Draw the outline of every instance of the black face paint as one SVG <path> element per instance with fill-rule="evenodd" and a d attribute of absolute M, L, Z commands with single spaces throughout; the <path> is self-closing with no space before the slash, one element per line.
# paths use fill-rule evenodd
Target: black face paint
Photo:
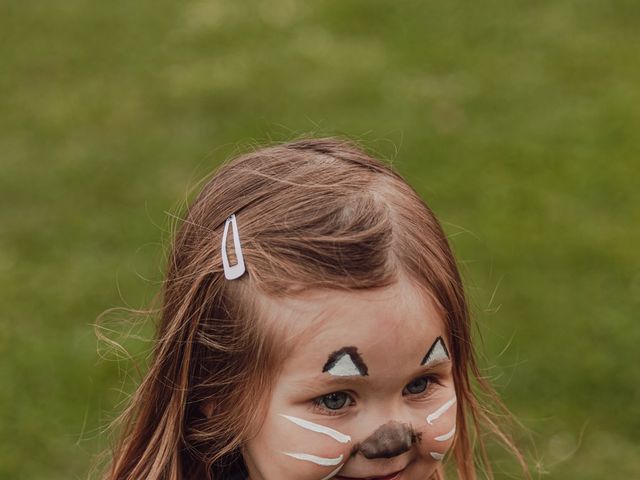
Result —
<path fill-rule="evenodd" d="M 425 365 L 432 362 L 445 359 L 450 359 L 450 356 L 442 337 L 438 336 L 422 360 L 421 365 Z"/>
<path fill-rule="evenodd" d="M 322 371 L 338 376 L 346 376 L 357 375 L 364 376 L 368 375 L 368 368 L 367 366 L 358 352 L 356 347 L 352 346 L 346 346 L 330 354 L 327 361 L 324 366 Z"/>
<path fill-rule="evenodd" d="M 391 421 L 381 426 L 359 445 L 359 451 L 366 459 L 385 458 L 391 458 L 406 452 L 410 449 L 413 442 L 420 441 L 421 436 L 414 433 L 410 425 L 401 423 L 395 421 Z"/>

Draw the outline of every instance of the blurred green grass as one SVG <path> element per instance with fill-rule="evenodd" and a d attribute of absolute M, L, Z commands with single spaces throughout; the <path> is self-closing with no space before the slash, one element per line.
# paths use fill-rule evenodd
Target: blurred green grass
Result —
<path fill-rule="evenodd" d="M 91 324 L 100 312 L 114 306 L 144 307 L 158 288 L 170 216 L 186 197 L 188 189 L 226 157 L 254 142 L 285 140 L 304 132 L 349 135 L 393 162 L 439 215 L 452 239 L 483 334 L 487 363 L 508 405 L 531 431 L 538 450 L 530 452 L 547 479 L 640 478 L 639 272 L 640 94 L 640 4 L 634 1 L 398 2 L 365 1 L 319 2 L 272 1 L 98 2 L 62 0 L 55 2 L 6 2 L 0 5 L 0 113 L 0 307 L 0 479 L 85 479 L 93 455 L 108 444 L 102 431 L 130 390 L 129 364 L 101 358 Z"/>

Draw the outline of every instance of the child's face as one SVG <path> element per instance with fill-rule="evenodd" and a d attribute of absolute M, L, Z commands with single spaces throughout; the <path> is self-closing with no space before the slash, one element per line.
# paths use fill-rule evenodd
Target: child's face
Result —
<path fill-rule="evenodd" d="M 261 429 L 247 444 L 243 453 L 252 480 L 319 480 L 328 479 L 425 480 L 433 474 L 453 442 L 456 422 L 455 391 L 444 325 L 433 304 L 422 297 L 407 283 L 403 282 L 381 292 L 365 291 L 356 293 L 316 292 L 299 299 L 281 301 L 269 315 L 284 323 L 288 332 L 298 335 L 292 352 L 286 359 L 269 401 L 268 412 Z"/>

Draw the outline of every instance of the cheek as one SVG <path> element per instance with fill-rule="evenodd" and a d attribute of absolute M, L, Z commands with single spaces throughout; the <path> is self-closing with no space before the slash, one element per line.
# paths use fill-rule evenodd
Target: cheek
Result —
<path fill-rule="evenodd" d="M 422 456 L 433 461 L 440 461 L 452 445 L 454 440 L 456 429 L 456 422 L 457 402 L 453 393 L 448 397 L 444 397 L 433 405 L 427 412 L 426 416 L 421 419 L 421 423 L 413 426 L 420 436 L 419 449 Z"/>
<path fill-rule="evenodd" d="M 321 480 L 330 477 L 341 468 L 348 459 L 353 444 L 344 433 L 331 429 L 320 423 L 311 422 L 299 417 L 275 414 L 267 421 L 258 437 L 251 441 L 247 449 L 253 463 L 264 479 L 280 478 L 294 478 L 302 480 Z"/>
<path fill-rule="evenodd" d="M 351 442 L 341 443 L 331 437 L 318 432 L 301 430 L 291 430 L 287 432 L 286 440 L 282 445 L 280 455 L 281 459 L 289 465 L 289 471 L 297 475 L 288 478 L 325 478 L 338 469 L 348 460 L 351 448 Z M 306 472 L 309 474 L 302 477 L 302 472 Z"/>

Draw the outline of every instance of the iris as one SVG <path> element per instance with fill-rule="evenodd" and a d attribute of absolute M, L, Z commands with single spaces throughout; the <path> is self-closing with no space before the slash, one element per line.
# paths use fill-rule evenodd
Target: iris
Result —
<path fill-rule="evenodd" d="M 349 398 L 345 392 L 335 392 L 326 395 L 322 397 L 322 404 L 327 408 L 331 410 L 337 410 L 342 408 L 347 402 Z"/>
<path fill-rule="evenodd" d="M 405 392 L 409 394 L 419 394 L 424 392 L 427 388 L 430 382 L 427 377 L 422 377 L 417 379 L 416 379 L 411 382 L 405 386 Z"/>

